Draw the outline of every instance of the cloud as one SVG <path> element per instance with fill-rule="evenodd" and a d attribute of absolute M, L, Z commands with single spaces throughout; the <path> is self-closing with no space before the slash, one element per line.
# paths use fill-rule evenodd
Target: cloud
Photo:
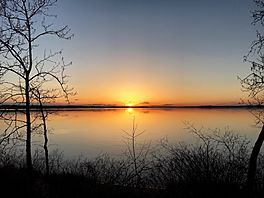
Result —
<path fill-rule="evenodd" d="M 147 101 L 145 101 L 141 103 L 138 104 L 141 105 L 149 105 L 151 103 Z"/>

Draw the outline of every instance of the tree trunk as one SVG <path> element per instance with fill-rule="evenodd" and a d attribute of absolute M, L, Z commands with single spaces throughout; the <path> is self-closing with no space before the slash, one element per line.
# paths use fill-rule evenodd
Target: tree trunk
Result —
<path fill-rule="evenodd" d="M 44 111 L 41 100 L 40 98 L 39 101 L 41 112 L 43 124 L 44 136 L 44 146 L 43 144 L 45 155 L 45 160 L 46 170 L 46 174 L 49 175 L 49 160 L 48 145 L 48 133 L 46 119 Z"/>
<path fill-rule="evenodd" d="M 264 125 L 263 125 L 260 133 L 256 141 L 251 154 L 249 164 L 247 179 L 247 188 L 251 190 L 253 188 L 255 180 L 257 164 L 257 159 L 262 145 L 264 140 Z"/>
<path fill-rule="evenodd" d="M 29 87 L 29 79 L 27 74 L 27 77 L 25 81 L 25 86 L 26 104 L 26 126 L 27 124 L 26 131 L 26 162 L 27 168 L 30 172 L 33 168 L 32 164 L 31 151 L 31 127 L 30 104 Z"/>

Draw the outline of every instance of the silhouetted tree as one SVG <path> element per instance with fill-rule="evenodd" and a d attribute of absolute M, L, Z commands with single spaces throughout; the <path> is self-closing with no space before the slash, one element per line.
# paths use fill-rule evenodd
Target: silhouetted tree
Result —
<path fill-rule="evenodd" d="M 250 102 L 251 105 L 255 105 L 257 106 L 262 105 L 264 101 L 261 94 L 264 89 L 264 59 L 262 58 L 261 57 L 260 63 L 255 62 L 251 62 L 251 72 L 248 76 L 243 79 L 241 79 L 241 82 L 243 90 L 250 92 L 251 101 Z M 263 119 L 262 114 L 256 114 L 254 111 L 253 113 L 257 119 L 257 124 L 261 124 L 263 125 L 258 137 L 254 145 L 250 158 L 248 170 L 247 181 L 247 185 L 250 189 L 253 186 L 255 179 L 257 164 L 257 159 L 262 145 L 264 140 L 264 130 Z"/>
<path fill-rule="evenodd" d="M 33 96 L 38 102 L 39 103 L 40 117 L 42 123 L 39 125 L 43 126 L 43 133 L 44 141 L 43 145 L 45 158 L 45 163 L 46 173 L 48 176 L 50 171 L 49 164 L 49 159 L 48 142 L 48 130 L 47 125 L 48 111 L 44 109 L 43 104 L 44 103 L 49 103 L 49 101 L 53 98 L 49 95 L 49 91 L 42 91 L 36 88 L 35 88 L 33 92 Z"/>
<path fill-rule="evenodd" d="M 250 50 L 247 56 L 245 56 L 245 61 L 251 63 L 251 70 L 250 74 L 241 80 L 242 89 L 247 92 L 249 92 L 249 98 L 250 96 L 249 104 L 258 106 L 263 105 L 264 101 L 263 93 L 264 89 L 264 55 L 263 57 L 262 52 L 264 45 L 264 36 L 261 32 L 257 31 L 257 39 L 252 42 Z M 255 114 L 257 119 L 258 124 L 262 124 L 262 128 L 256 141 L 253 148 L 250 158 L 248 170 L 247 181 L 247 187 L 251 189 L 255 181 L 255 178 L 257 166 L 257 159 L 262 145 L 264 140 L 264 123 L 261 114 Z M 256 4 L 256 9 L 252 13 L 253 20 L 252 24 L 257 25 L 264 26 L 264 0 L 254 0 L 255 6 Z M 257 61 L 252 61 L 248 60 L 249 56 L 257 54 L 260 58 L 257 59 Z"/>
<path fill-rule="evenodd" d="M 150 149 L 150 143 L 146 144 L 146 143 L 139 145 L 137 142 L 138 137 L 144 133 L 146 131 L 139 131 L 138 128 L 137 124 L 135 122 L 135 116 L 133 116 L 132 128 L 129 132 L 124 130 L 123 131 L 126 135 L 126 142 L 127 150 L 126 154 L 129 159 L 132 163 L 133 169 L 134 174 L 133 172 L 131 179 L 133 179 L 132 184 L 136 186 L 140 186 L 142 183 L 142 178 L 143 173 L 147 168 L 147 159 Z"/>
<path fill-rule="evenodd" d="M 34 128 L 33 123 L 37 118 L 33 118 L 32 105 L 41 101 L 37 100 L 44 97 L 34 97 L 36 90 L 47 90 L 50 98 L 54 100 L 60 97 L 65 97 L 67 102 L 69 94 L 73 94 L 72 89 L 67 86 L 67 76 L 65 73 L 65 69 L 68 64 L 65 64 L 63 58 L 60 61 L 61 51 L 55 52 L 49 51 L 48 53 L 44 50 L 43 57 L 39 56 L 40 41 L 49 36 L 53 36 L 64 39 L 69 39 L 73 36 L 69 34 L 70 30 L 67 25 L 59 29 L 54 28 L 52 23 L 47 21 L 55 15 L 50 15 L 49 11 L 57 2 L 57 0 L 0 0 L 0 77 L 1 79 L 0 104 L 24 105 L 25 109 L 25 119 L 19 117 L 16 112 L 12 117 L 7 114 L 2 114 L 2 119 L 7 122 L 9 120 L 8 125 L 16 125 L 9 131 L 6 130 L 2 136 L 2 140 L 9 140 L 11 134 L 13 135 L 25 127 L 26 129 L 26 157 L 27 169 L 32 170 L 31 147 L 31 134 Z M 42 95 L 44 91 L 38 92 Z"/>

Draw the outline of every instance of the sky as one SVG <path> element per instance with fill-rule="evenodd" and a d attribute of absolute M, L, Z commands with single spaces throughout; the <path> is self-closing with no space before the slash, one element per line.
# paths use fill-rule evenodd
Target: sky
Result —
<path fill-rule="evenodd" d="M 75 103 L 82 104 L 165 104 L 188 105 L 217 105 L 236 104 L 248 94 L 241 92 L 241 86 L 237 76 L 245 76 L 249 72 L 250 64 L 243 62 L 243 56 L 247 54 L 251 43 L 256 37 L 256 28 L 252 24 L 251 12 L 254 8 L 253 0 L 151 0 L 60 0 L 52 12 L 57 14 L 56 25 L 69 25 L 75 37 L 70 41 L 58 40 L 47 41 L 47 47 L 53 49 L 62 48 L 66 60 L 74 62 L 68 71 L 71 77 L 71 84 L 78 93 Z"/>

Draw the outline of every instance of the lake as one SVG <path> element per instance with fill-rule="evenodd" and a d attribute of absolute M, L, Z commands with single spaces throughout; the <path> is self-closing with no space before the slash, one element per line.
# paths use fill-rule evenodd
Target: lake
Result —
<path fill-rule="evenodd" d="M 233 131 L 254 140 L 261 129 L 255 125 L 255 117 L 246 109 L 216 108 L 218 109 L 186 108 L 164 109 L 138 109 L 129 108 L 125 109 L 92 109 L 94 110 L 84 109 L 59 111 L 50 115 L 48 121 L 48 127 L 50 132 L 49 137 L 49 149 L 58 149 L 64 153 L 65 157 L 75 158 L 81 155 L 93 157 L 106 152 L 114 156 L 119 156 L 126 148 L 125 144 L 127 137 L 126 132 L 130 134 L 134 119 L 137 126 L 138 132 L 144 131 L 144 133 L 137 138 L 137 143 L 150 143 L 153 147 L 163 138 L 167 138 L 170 143 L 184 142 L 193 143 L 197 140 L 194 135 L 187 130 L 185 122 L 193 124 L 196 128 L 213 129 L 217 128 L 223 131 L 228 128 Z M 34 145 L 40 145 L 42 140 L 42 135 L 34 135 L 33 138 Z"/>

